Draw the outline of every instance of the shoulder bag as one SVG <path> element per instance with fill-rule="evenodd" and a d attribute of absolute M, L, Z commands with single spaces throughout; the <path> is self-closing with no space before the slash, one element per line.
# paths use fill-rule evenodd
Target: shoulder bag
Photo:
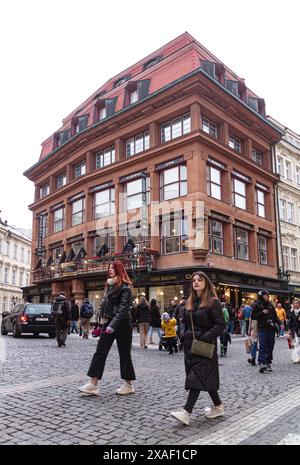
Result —
<path fill-rule="evenodd" d="M 195 337 L 194 327 L 193 323 L 192 312 L 190 312 L 192 330 L 193 340 L 191 348 L 191 353 L 196 356 L 212 359 L 214 354 L 215 345 L 210 343 L 207 343 L 203 341 L 197 340 Z"/>

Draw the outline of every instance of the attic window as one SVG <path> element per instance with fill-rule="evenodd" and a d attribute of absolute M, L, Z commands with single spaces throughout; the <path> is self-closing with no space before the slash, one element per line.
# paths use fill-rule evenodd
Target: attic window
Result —
<path fill-rule="evenodd" d="M 232 80 L 226 80 L 226 86 L 229 91 L 234 94 L 238 96 L 239 96 L 238 81 Z"/>
<path fill-rule="evenodd" d="M 150 60 L 143 65 L 143 70 L 149 69 L 151 67 L 155 65 L 160 62 L 163 58 L 162 56 L 158 56 Z"/>
<path fill-rule="evenodd" d="M 258 102 L 258 98 L 249 97 L 248 95 L 247 100 L 247 102 L 250 107 L 257 112 L 259 111 Z"/>
<path fill-rule="evenodd" d="M 216 63 L 208 61 L 202 60 L 200 60 L 201 67 L 204 71 L 210 75 L 215 79 L 216 77 Z"/>
<path fill-rule="evenodd" d="M 121 78 L 114 83 L 114 86 L 115 88 L 121 85 L 126 82 L 127 78 L 126 80 L 126 77 L 123 77 Z"/>

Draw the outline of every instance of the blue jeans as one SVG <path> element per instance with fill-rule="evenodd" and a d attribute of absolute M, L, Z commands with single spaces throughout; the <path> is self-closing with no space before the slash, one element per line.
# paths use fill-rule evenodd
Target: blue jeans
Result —
<path fill-rule="evenodd" d="M 74 322 L 72 319 L 71 326 L 71 332 L 75 332 L 74 331 L 78 334 L 77 323 L 74 319 Z"/>
<path fill-rule="evenodd" d="M 148 337 L 151 338 L 152 338 L 154 328 L 156 330 L 159 338 L 160 339 L 162 334 L 161 329 L 157 327 L 155 328 L 151 326 L 150 327 L 148 333 Z"/>
<path fill-rule="evenodd" d="M 258 361 L 259 365 L 264 365 L 271 364 L 273 359 L 273 352 L 275 341 L 275 332 L 272 330 L 267 331 L 265 330 L 259 330 L 258 334 L 259 336 L 259 352 Z"/>
<path fill-rule="evenodd" d="M 239 321 L 241 334 L 242 337 L 246 336 L 246 322 L 245 320 L 241 320 Z"/>
<path fill-rule="evenodd" d="M 228 322 L 228 328 L 227 330 L 229 334 L 232 334 L 234 329 L 234 322 L 235 321 L 231 320 L 229 321 Z"/>
<path fill-rule="evenodd" d="M 285 334 L 284 326 L 284 322 L 282 320 L 282 323 L 280 327 L 280 336 L 284 336 Z"/>
<path fill-rule="evenodd" d="M 250 354 L 251 352 L 251 358 L 256 359 L 257 351 L 257 342 L 252 342 L 251 350 Z"/>

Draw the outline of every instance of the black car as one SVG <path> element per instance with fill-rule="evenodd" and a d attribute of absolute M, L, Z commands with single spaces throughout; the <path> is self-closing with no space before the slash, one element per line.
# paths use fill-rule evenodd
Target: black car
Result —
<path fill-rule="evenodd" d="M 48 333 L 50 338 L 55 338 L 55 320 L 51 313 L 51 304 L 41 304 L 27 303 L 25 304 L 19 304 L 10 311 L 6 311 L 2 313 L 1 335 L 7 335 L 10 331 L 15 338 L 20 336 L 23 333 L 31 333 L 37 337 L 40 333 Z"/>

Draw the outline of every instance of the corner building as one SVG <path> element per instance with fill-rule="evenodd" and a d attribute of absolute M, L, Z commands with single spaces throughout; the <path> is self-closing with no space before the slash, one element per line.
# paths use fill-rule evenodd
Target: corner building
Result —
<path fill-rule="evenodd" d="M 278 180 L 273 168 L 273 151 L 282 134 L 281 130 L 265 118 L 265 102 L 246 87 L 246 83 L 186 32 L 160 49 L 111 79 L 63 120 L 63 126 L 43 143 L 39 161 L 24 173 L 35 185 L 35 199 L 30 208 L 33 213 L 32 283 L 24 292 L 36 300 L 47 301 L 63 289 L 72 298 L 81 299 L 87 295 L 97 307 L 103 291 L 109 257 L 122 259 L 135 283 L 135 295 L 144 294 L 149 298 L 156 298 L 164 309 L 175 296 L 178 300 L 188 290 L 192 272 L 201 269 L 208 273 L 215 284 L 218 292 L 237 305 L 264 286 L 275 294 L 286 292 L 277 277 L 278 265 L 274 188 Z M 188 219 L 183 213 L 184 201 L 204 201 L 204 243 L 197 247 L 189 247 Z M 177 210 L 169 214 L 160 214 L 152 222 L 149 203 L 176 199 Z M 111 227 L 114 217 L 123 212 L 128 214 L 126 221 L 115 227 Z M 130 237 L 135 247 L 132 254 L 122 253 Z M 140 228 L 142 234 L 132 236 L 131 226 Z M 196 210 L 192 207 L 192 225 L 196 224 Z M 159 228 L 159 235 L 151 234 L 155 225 Z M 148 231 L 143 228 L 147 215 Z M 124 201 L 119 201 L 119 193 L 124 194 Z"/>

